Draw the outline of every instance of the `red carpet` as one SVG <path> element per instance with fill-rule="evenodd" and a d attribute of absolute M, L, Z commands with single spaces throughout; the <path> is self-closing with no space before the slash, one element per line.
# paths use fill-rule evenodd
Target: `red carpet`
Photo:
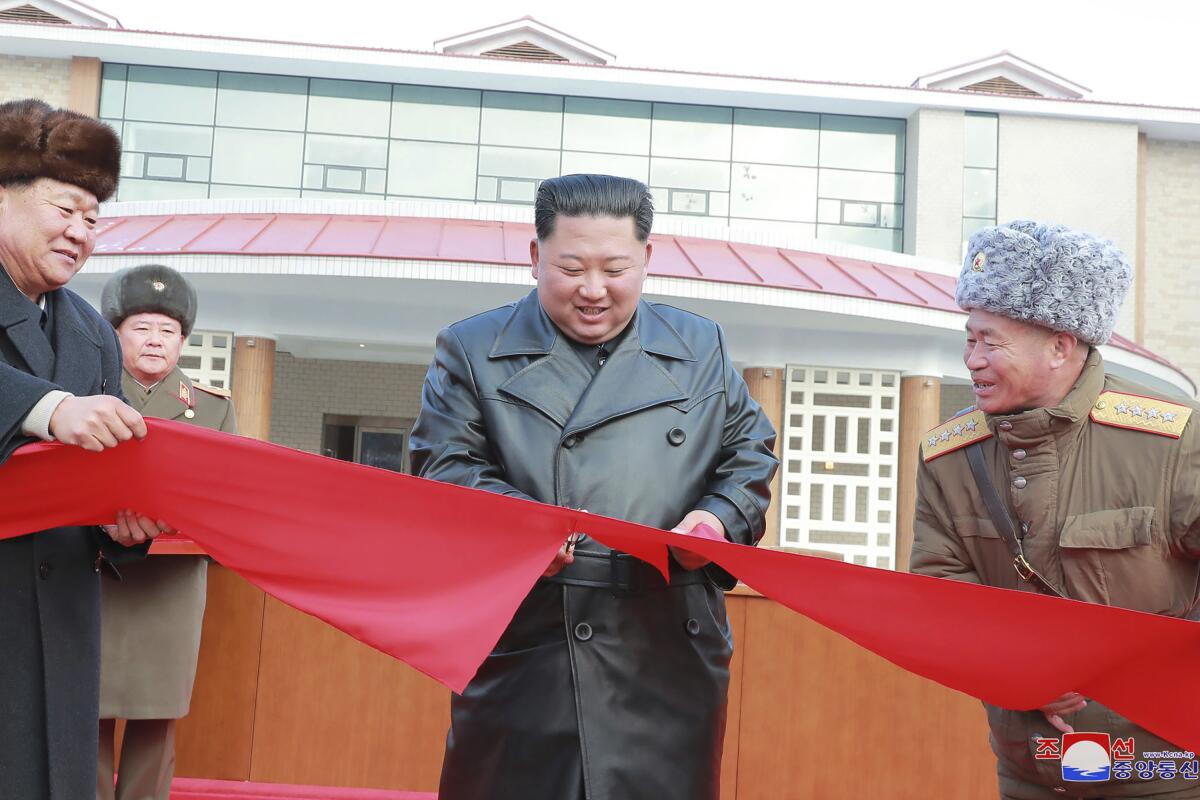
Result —
<path fill-rule="evenodd" d="M 436 793 L 416 792 L 353 788 L 325 787 L 186 778 L 177 778 L 172 781 L 171 800 L 244 800 L 249 797 L 258 800 L 436 800 Z"/>

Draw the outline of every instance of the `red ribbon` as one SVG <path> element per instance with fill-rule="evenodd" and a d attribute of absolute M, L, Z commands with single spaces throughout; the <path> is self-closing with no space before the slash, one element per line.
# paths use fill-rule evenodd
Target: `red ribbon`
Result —
<path fill-rule="evenodd" d="M 757 591 L 856 642 L 903 668 L 1001 707 L 1032 710 L 1072 690 L 1097 700 L 1180 747 L 1200 752 L 1200 685 L 1193 676 L 1200 659 L 1200 624 L 1111 607 L 864 567 L 676 534 L 618 520 L 355 465 L 179 423 L 150 419 L 147 438 L 98 453 L 52 443 L 22 447 L 0 471 L 0 539 L 52 527 L 110 522 L 123 507 L 166 520 L 198 542 L 216 560 L 283 601 L 416 668 L 458 692 L 464 688 L 568 533 L 579 531 L 664 569 L 670 544 L 712 559 Z"/>

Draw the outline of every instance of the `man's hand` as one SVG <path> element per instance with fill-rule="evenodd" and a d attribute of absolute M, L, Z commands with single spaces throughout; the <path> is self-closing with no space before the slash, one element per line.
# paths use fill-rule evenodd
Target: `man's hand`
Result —
<path fill-rule="evenodd" d="M 122 545 L 128 547 L 141 544 L 156 537 L 161 533 L 174 533 L 174 529 L 164 521 L 152 519 L 128 510 L 122 510 L 118 512 L 116 524 L 100 526 L 113 540 Z"/>
<path fill-rule="evenodd" d="M 49 429 L 54 438 L 67 444 L 78 446 L 90 451 L 98 452 L 133 438 L 143 438 L 148 430 L 140 414 L 117 398 L 109 395 L 81 397 L 67 397 L 60 402 L 50 419 Z"/>
<path fill-rule="evenodd" d="M 693 531 L 699 524 L 705 524 L 715 531 L 719 540 L 724 540 L 724 527 L 719 518 L 710 512 L 702 510 L 692 510 L 671 531 L 694 536 Z M 710 563 L 709 559 L 674 546 L 671 546 L 671 552 L 677 562 L 687 570 L 694 570 L 705 566 Z"/>
<path fill-rule="evenodd" d="M 574 537 L 579 534 L 573 534 L 559 549 L 550 563 L 542 574 L 542 577 L 551 577 L 557 574 L 566 566 L 573 563 L 574 559 Z"/>
<path fill-rule="evenodd" d="M 1070 692 L 1044 706 L 1040 709 L 1050 724 L 1063 733 L 1073 733 L 1074 729 L 1062 719 L 1062 715 L 1078 712 L 1087 705 L 1087 700 L 1081 695 L 1075 692 Z"/>

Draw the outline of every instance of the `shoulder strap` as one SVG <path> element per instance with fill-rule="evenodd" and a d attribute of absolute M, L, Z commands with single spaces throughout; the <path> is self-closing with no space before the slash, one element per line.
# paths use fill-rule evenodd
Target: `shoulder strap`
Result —
<path fill-rule="evenodd" d="M 975 443 L 966 448 L 967 458 L 976 483 L 993 524 L 1013 556 L 1013 565 L 1019 576 L 1045 594 L 1060 597 L 1067 597 L 1046 580 L 1025 558 L 1021 542 L 1011 516 L 998 493 L 986 465 L 981 444 Z"/>

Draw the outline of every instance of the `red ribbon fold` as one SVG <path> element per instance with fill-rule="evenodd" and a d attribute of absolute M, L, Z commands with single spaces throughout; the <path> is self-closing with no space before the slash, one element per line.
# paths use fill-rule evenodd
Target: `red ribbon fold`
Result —
<path fill-rule="evenodd" d="M 686 548 L 714 561 L 761 593 L 912 672 L 1004 708 L 1034 709 L 1071 690 L 1095 699 L 1180 747 L 1200 752 L 1200 685 L 1193 676 L 1200 659 L 1200 624 L 1134 611 L 871 568 L 666 532 L 623 521 L 360 466 L 184 424 L 150 419 L 147 438 L 97 453 L 53 443 L 22 447 L 0 470 L 0 539 L 53 527 L 110 522 L 123 507 L 166 520 L 198 542 L 211 556 L 283 602 L 319 618 L 458 691 L 465 687 L 567 535 L 577 530 L 664 569 L 668 545 Z"/>

